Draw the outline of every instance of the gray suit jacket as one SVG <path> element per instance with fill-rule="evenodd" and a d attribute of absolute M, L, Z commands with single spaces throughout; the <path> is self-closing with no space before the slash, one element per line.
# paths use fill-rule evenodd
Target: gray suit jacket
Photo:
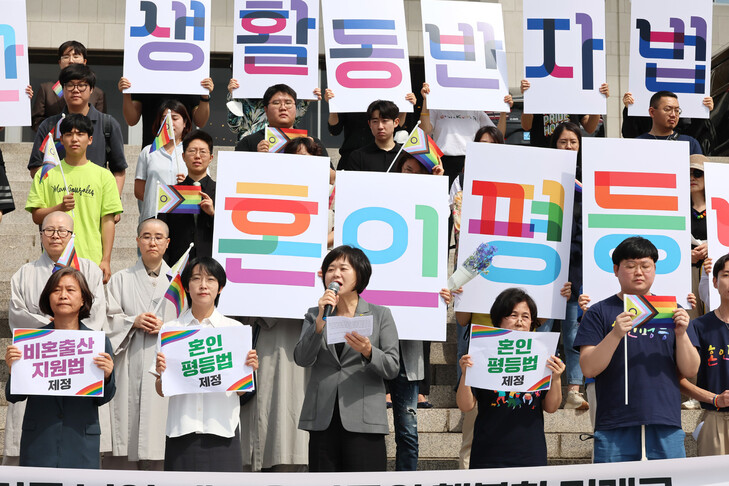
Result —
<path fill-rule="evenodd" d="M 388 434 L 384 379 L 394 379 L 399 371 L 398 334 L 389 308 L 367 303 L 360 297 L 355 315 L 373 315 L 373 334 L 369 337 L 372 347 L 372 355 L 369 361 L 345 343 L 341 358 L 337 356 L 335 345 L 327 345 L 325 333 L 316 334 L 317 307 L 310 308 L 305 317 L 301 335 L 294 352 L 295 362 L 300 366 L 312 368 L 299 422 L 299 429 L 314 431 L 326 430 L 331 421 L 336 398 L 343 427 L 349 432 Z"/>

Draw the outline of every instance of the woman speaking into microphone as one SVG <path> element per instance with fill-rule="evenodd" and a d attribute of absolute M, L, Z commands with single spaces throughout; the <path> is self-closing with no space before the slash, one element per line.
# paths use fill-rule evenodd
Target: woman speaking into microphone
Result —
<path fill-rule="evenodd" d="M 310 431 L 309 450 L 309 471 L 316 472 L 384 471 L 386 467 L 385 436 L 388 432 L 384 380 L 396 378 L 399 368 L 398 334 L 389 308 L 368 303 L 359 296 L 367 286 L 371 273 L 370 262 L 362 250 L 347 245 L 334 248 L 324 259 L 320 273 L 326 290 L 318 302 L 318 306 L 308 309 L 294 355 L 295 362 L 300 366 L 311 368 L 311 376 L 306 392 L 299 423 L 299 429 Z M 325 333 L 327 305 L 332 307 L 331 315 L 346 317 L 373 316 L 372 336 L 367 337 L 351 331 L 345 335 L 346 343 L 328 345 Z M 340 286 L 337 294 L 330 285 L 333 281 Z"/>

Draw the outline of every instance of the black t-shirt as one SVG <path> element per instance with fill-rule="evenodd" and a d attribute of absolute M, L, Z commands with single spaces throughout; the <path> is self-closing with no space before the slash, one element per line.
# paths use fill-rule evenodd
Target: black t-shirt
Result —
<path fill-rule="evenodd" d="M 369 144 L 374 142 L 374 137 L 368 123 L 368 117 L 366 113 L 339 113 L 339 123 L 335 125 L 328 125 L 329 131 L 331 135 L 336 136 L 343 132 L 344 138 L 339 150 L 340 156 L 340 164 L 347 164 L 347 161 L 352 152 Z"/>
<path fill-rule="evenodd" d="M 193 115 L 193 110 L 200 102 L 200 95 L 180 95 L 158 94 L 132 94 L 132 100 L 142 103 L 141 121 L 142 125 L 142 148 L 151 144 L 156 135 L 154 132 L 154 123 L 161 107 L 167 100 L 174 99 L 180 101 L 186 108 L 191 119 Z"/>
<path fill-rule="evenodd" d="M 352 152 L 346 162 L 338 164 L 337 170 L 367 171 L 382 172 L 386 172 L 394 160 L 400 150 L 401 145 L 396 143 L 393 148 L 388 151 L 380 149 L 374 142 Z"/>
<path fill-rule="evenodd" d="M 478 403 L 478 414 L 475 422 L 470 461 L 470 469 L 504 467 L 547 466 L 547 453 L 542 406 L 543 392 L 520 393 L 512 392 L 500 392 L 475 388 L 471 389 Z"/>
<path fill-rule="evenodd" d="M 696 378 L 698 386 L 715 394 L 720 394 L 729 388 L 729 325 L 718 319 L 713 311 L 692 321 L 687 330 L 690 340 L 698 350 L 700 357 L 700 367 Z M 717 410 L 712 404 L 701 402 L 702 408 L 709 410 Z M 729 412 L 729 406 L 719 410 L 723 412 Z"/>
<path fill-rule="evenodd" d="M 580 126 L 582 115 L 552 114 L 534 114 L 532 126 L 530 130 L 530 145 L 538 147 L 549 147 L 550 138 L 556 127 L 561 123 L 566 121 L 570 121 Z"/>

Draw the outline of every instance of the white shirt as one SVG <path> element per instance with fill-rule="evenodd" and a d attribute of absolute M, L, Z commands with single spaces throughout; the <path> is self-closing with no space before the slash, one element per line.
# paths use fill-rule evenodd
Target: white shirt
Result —
<path fill-rule="evenodd" d="M 480 111 L 438 110 L 430 110 L 430 116 L 433 127 L 432 138 L 446 156 L 454 156 L 465 155 L 467 142 L 473 141 L 476 133 L 482 126 L 495 126 L 486 112 Z"/>
<path fill-rule="evenodd" d="M 191 433 L 210 434 L 222 437 L 233 437 L 236 429 L 239 425 L 239 411 L 240 407 L 239 396 L 234 392 L 216 393 L 185 394 L 169 397 L 166 433 L 167 437 L 177 437 Z M 168 327 L 184 327 L 191 326 L 214 327 L 227 327 L 244 325 L 239 322 L 224 316 L 215 309 L 212 315 L 201 322 L 194 318 L 189 309 L 176 320 L 166 323 L 162 326 L 162 330 Z"/>
<path fill-rule="evenodd" d="M 135 179 L 146 181 L 144 199 L 138 202 L 140 216 L 139 217 L 140 222 L 155 216 L 157 199 L 157 183 L 169 185 L 173 185 L 177 184 L 177 174 L 180 173 L 187 175 L 187 169 L 186 165 L 182 159 L 182 145 L 181 143 L 176 146 L 176 151 L 169 155 L 163 147 L 151 153 L 149 151 L 152 145 L 144 147 L 139 156 L 136 170 Z M 174 157 L 175 153 L 177 154 L 178 162 L 175 162 Z"/>

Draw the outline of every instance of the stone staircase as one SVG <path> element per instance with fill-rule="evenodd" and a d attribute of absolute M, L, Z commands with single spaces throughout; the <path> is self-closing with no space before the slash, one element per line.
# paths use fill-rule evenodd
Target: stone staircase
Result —
<path fill-rule="evenodd" d="M 418 423 L 420 447 L 419 469 L 456 469 L 461 440 L 462 415 L 456 407 L 454 387 L 456 380 L 456 327 L 454 315 L 450 310 L 446 343 L 434 342 L 431 346 L 432 384 L 429 399 L 435 408 L 418 410 Z M 24 143 L 14 144 L 0 143 L 16 205 L 15 211 L 3 217 L 0 227 L 0 250 L 4 256 L 0 260 L 0 357 L 4 357 L 5 347 L 11 342 L 7 319 L 10 294 L 10 278 L 21 265 L 37 258 L 41 251 L 38 231 L 24 207 L 31 182 L 26 166 L 32 144 Z M 545 428 L 550 464 L 567 464 L 591 462 L 592 440 L 581 441 L 580 435 L 592 433 L 588 413 L 569 410 L 560 410 L 554 414 L 545 414 Z M 137 205 L 133 195 L 133 182 L 140 146 L 125 146 L 125 152 L 129 166 L 122 201 L 125 211 L 117 227 L 112 260 L 112 273 L 127 267 L 136 262 L 136 247 L 135 236 L 138 214 Z M 0 365 L 0 437 L 0 453 L 4 438 L 4 430 L 7 405 L 4 394 L 4 387 L 7 380 L 7 367 L 2 359 Z M 683 422 L 687 437 L 687 454 L 695 455 L 695 442 L 690 434 L 698 423 L 699 411 L 683 411 Z M 387 447 L 390 469 L 394 469 L 395 446 L 391 412 L 389 412 L 391 433 L 387 438 Z M 217 167 L 214 161 L 209 170 L 215 179 Z M 517 438 L 494 438 L 494 440 L 520 440 Z M 232 150 L 231 146 L 215 150 Z"/>

